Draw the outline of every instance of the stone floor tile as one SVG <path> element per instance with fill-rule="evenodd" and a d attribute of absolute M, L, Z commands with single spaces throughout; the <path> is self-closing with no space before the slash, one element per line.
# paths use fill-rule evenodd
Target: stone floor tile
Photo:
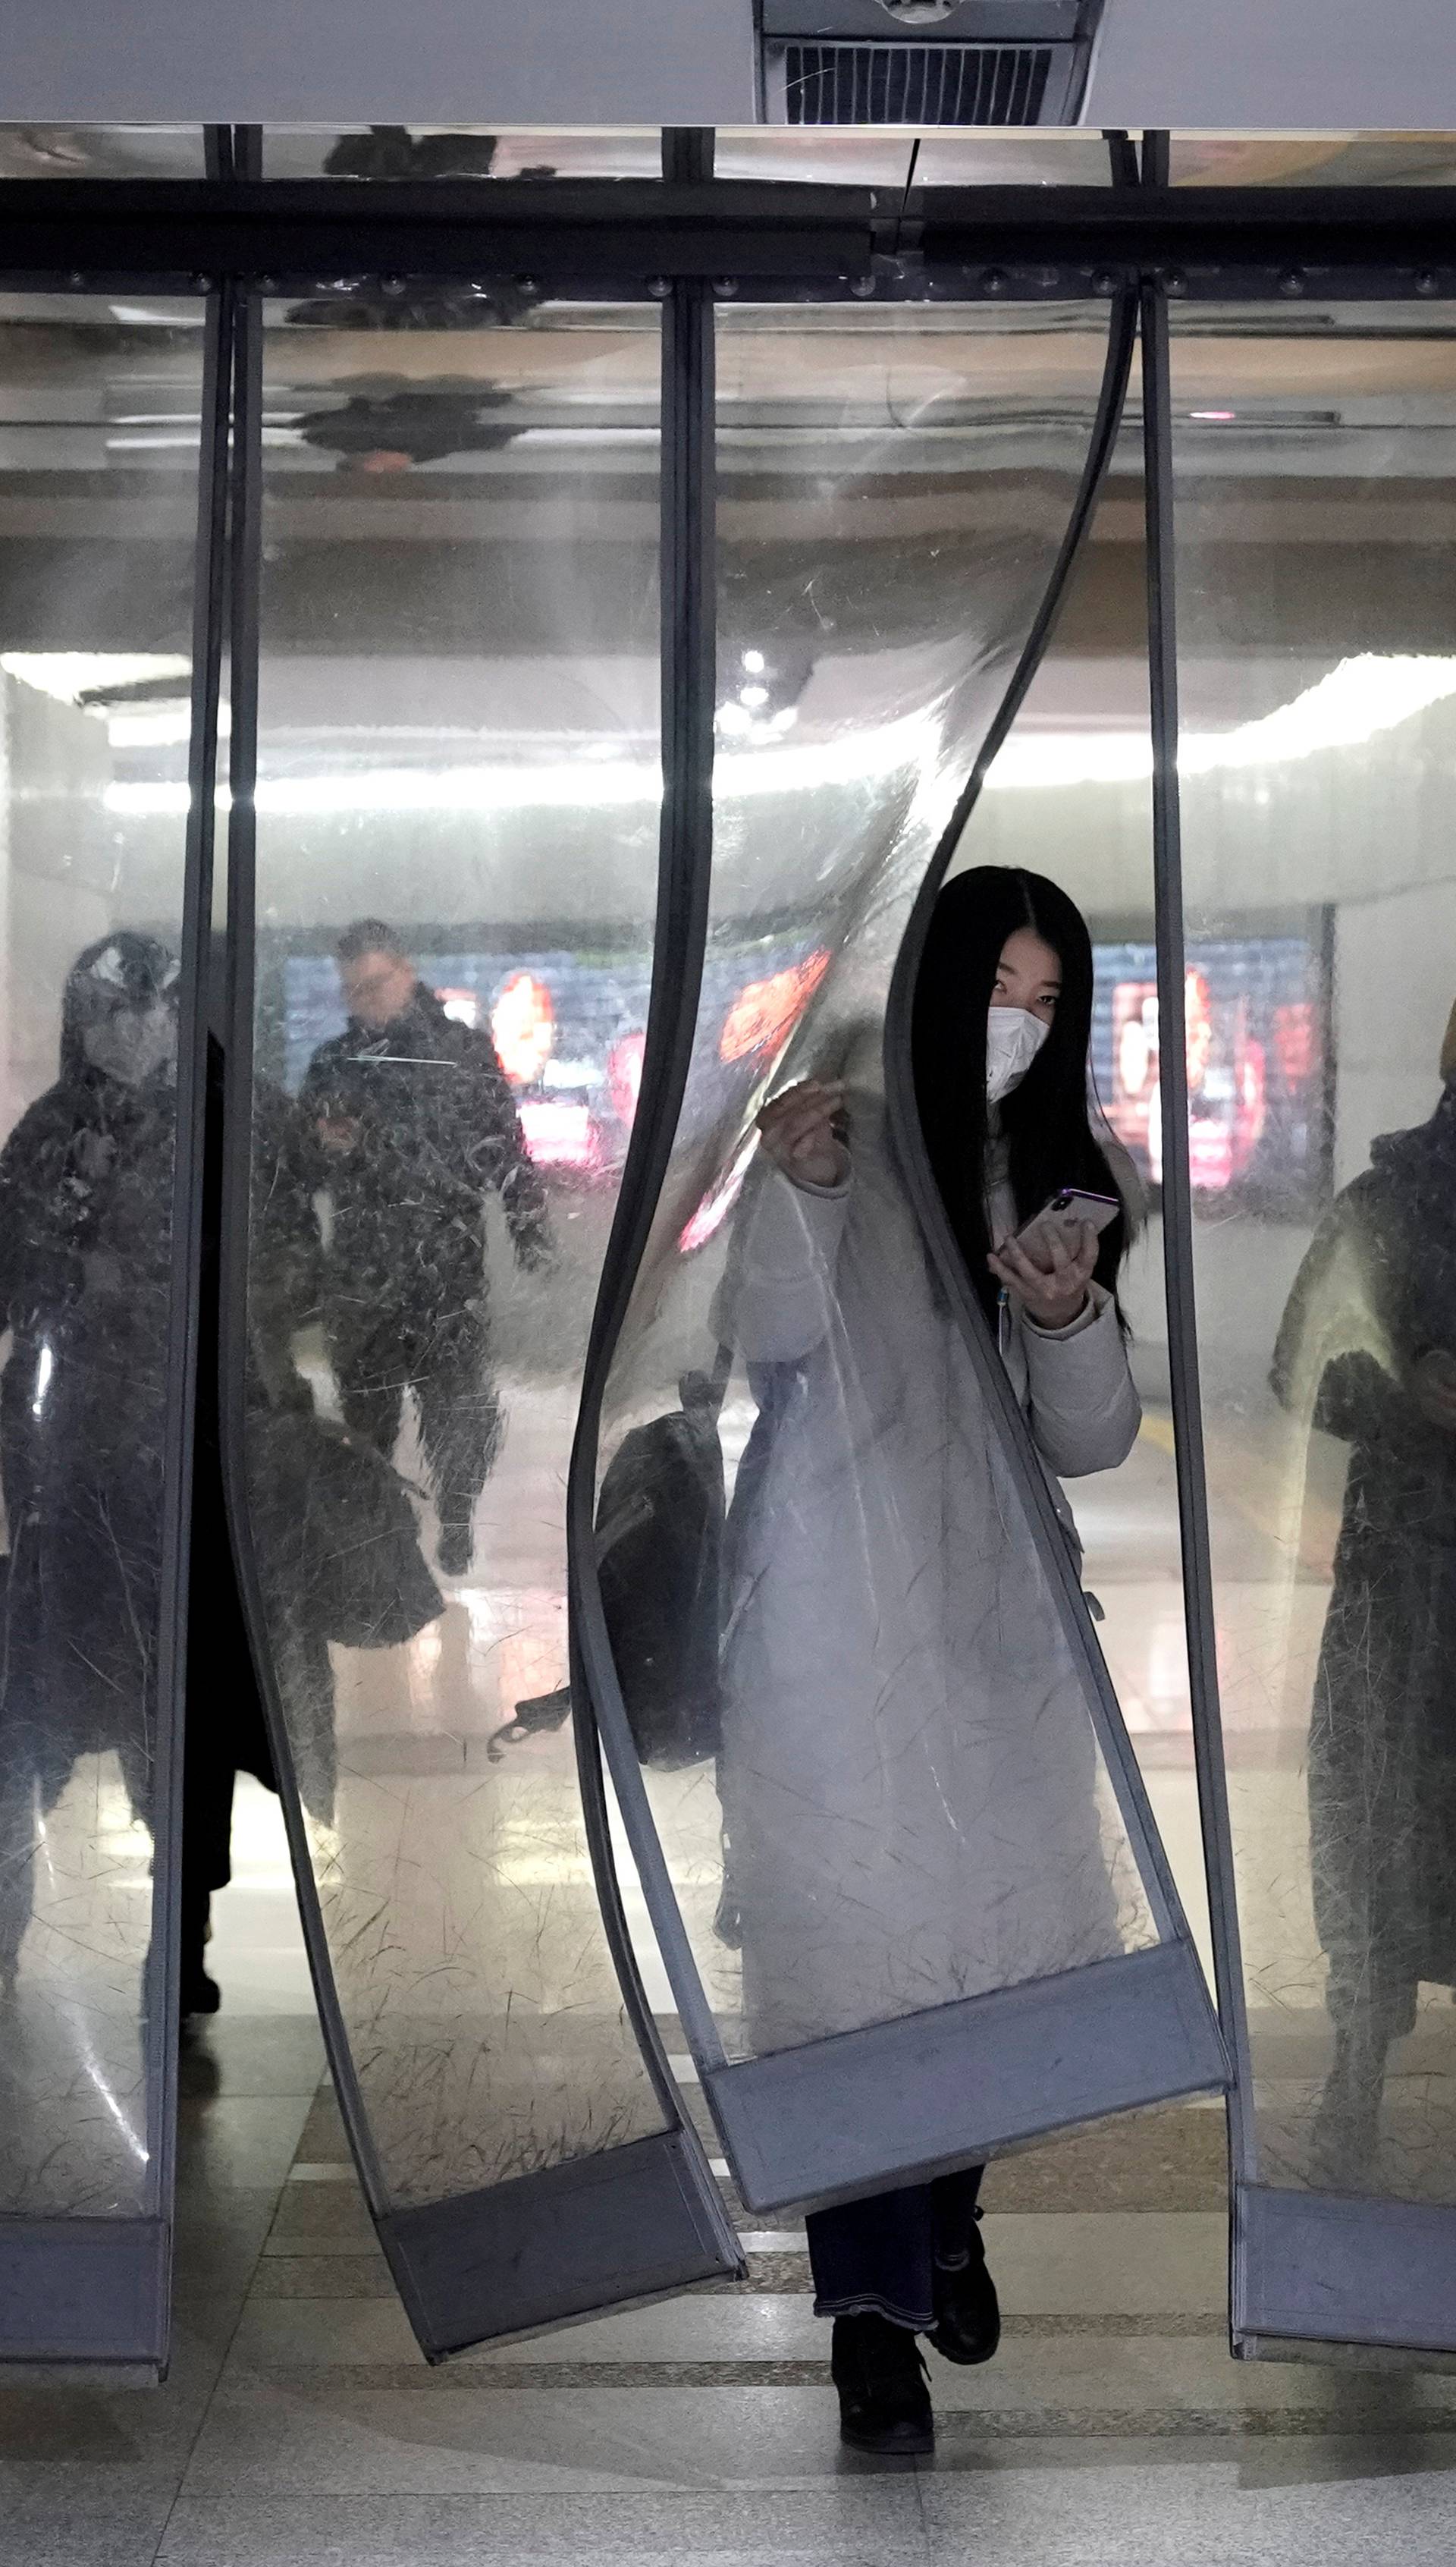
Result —
<path fill-rule="evenodd" d="M 233 2385 L 218 2392 L 189 2465 L 182 2491 L 189 2497 L 387 2494 L 590 2493 L 657 2486 L 815 2487 L 847 2475 L 899 2475 L 904 2463 L 871 2461 L 841 2450 L 833 2396 L 823 2387 L 782 2389 L 547 2388 L 515 2384 L 478 2372 L 453 2374 L 458 2386 L 386 2391 Z"/>
<path fill-rule="evenodd" d="M 970 2559 L 995 2567 L 1449 2567 L 1456 2528 L 1456 2435 L 1422 2442 L 1374 2437 L 1364 2441 L 1255 2443 L 1226 2455 L 1189 2440 L 1152 2452 L 1133 2443 L 1099 2453 L 1084 2444 L 1006 2446 L 961 2474 L 947 2470 L 942 2459 L 919 2479 L 924 2514 L 936 2567 L 962 2567 Z"/>
<path fill-rule="evenodd" d="M 921 2567 L 930 2555 L 912 2472 L 894 2478 L 845 2479 L 811 2492 L 682 2492 L 578 2497 L 538 2496 L 251 2499 L 235 2502 L 188 2498 L 177 2504 L 157 2567 L 536 2567 L 536 2562 L 571 2562 L 571 2567 Z"/>

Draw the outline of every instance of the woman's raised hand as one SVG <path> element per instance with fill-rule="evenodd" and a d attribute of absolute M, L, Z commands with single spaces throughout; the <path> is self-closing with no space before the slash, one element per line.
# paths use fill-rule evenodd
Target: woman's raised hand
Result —
<path fill-rule="evenodd" d="M 1050 1328 L 1067 1325 L 1084 1311 L 1097 1253 L 1097 1237 L 1090 1224 L 1081 1223 L 1076 1246 L 1053 1227 L 1035 1230 L 1026 1243 L 1009 1236 L 987 1260 L 991 1270 L 1001 1284 L 1015 1292 L 1034 1322 Z"/>
<path fill-rule="evenodd" d="M 783 1093 L 764 1108 L 757 1120 L 763 1146 L 775 1165 L 793 1182 L 804 1186 L 833 1187 L 840 1185 L 849 1173 L 849 1155 L 841 1128 L 846 1090 L 843 1082 L 808 1079 Z"/>

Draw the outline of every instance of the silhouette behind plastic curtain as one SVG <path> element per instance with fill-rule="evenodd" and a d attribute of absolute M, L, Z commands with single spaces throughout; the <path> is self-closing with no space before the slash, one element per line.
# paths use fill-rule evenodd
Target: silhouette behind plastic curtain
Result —
<path fill-rule="evenodd" d="M 732 1500 L 722 1758 L 643 1772 L 628 1723 L 640 1670 L 612 1660 L 599 1591 L 585 1574 L 577 1597 L 622 1814 L 687 2032 L 739 2185 L 754 2205 L 853 2188 L 1127 2103 L 1221 2082 L 1219 2045 L 1076 1588 L 1038 1512 L 1016 1419 L 1001 1417 L 992 1386 L 970 1467 L 984 1474 L 984 1619 L 971 1657 L 990 1664 L 999 1612 L 1045 1646 L 1035 1746 L 998 1764 L 990 1730 L 968 1717 L 957 1790 L 987 1809 L 1006 1876 L 968 1933 L 957 1926 L 977 1857 L 938 1825 L 947 1777 L 916 1743 L 922 1707 L 890 1680 L 869 1732 L 827 1724 L 817 1751 L 796 1764 L 773 1704 L 797 1700 L 837 1641 L 821 1601 L 825 1569 L 843 1543 L 885 1625 L 928 1567 L 862 1418 L 876 1396 L 827 1281 L 818 1324 L 793 1342 L 743 1340 L 718 1430 Z M 967 772 L 1001 705 L 1054 572 L 1085 473 L 1109 358 L 1105 305 L 1037 308 L 728 309 L 718 313 L 718 699 L 711 895 L 691 1054 L 669 1162 L 603 1402 L 602 1462 L 678 1405 L 683 1377 L 712 1368 L 755 1201 L 753 1117 L 768 1090 L 814 1068 L 848 1077 L 851 1126 L 887 1166 L 881 1068 L 887 996 L 907 921 Z M 922 1854 L 895 1868 L 844 1799 L 857 1770 L 901 1810 L 926 1794 Z M 830 1344 L 837 1461 L 805 1441 L 803 1357 Z M 885 1288 L 922 1256 L 910 1203 L 889 1179 Z M 754 1627 L 771 1565 L 797 1560 L 774 1628 Z M 613 1486 L 605 1489 L 603 1544 L 614 1541 Z M 926 1466 L 945 1426 L 926 1411 Z M 1063 2076 L 1039 2073 L 1063 2036 Z"/>
<path fill-rule="evenodd" d="M 1192 1221 L 1182 1241 L 1199 1296 L 1209 1590 L 1216 1632 L 1230 1834 L 1216 1881 L 1231 2024 L 1247 2060 L 1236 2107 L 1236 2331 L 1247 2349 L 1279 2336 L 1456 2348 L 1456 1764 L 1449 1707 L 1456 1585 L 1456 1443 L 1443 1389 L 1456 1351 L 1448 1018 L 1456 993 L 1456 881 L 1447 808 L 1456 657 L 1449 543 L 1413 530 L 1414 510 L 1440 511 L 1456 389 L 1449 305 L 1413 309 L 1374 330 L 1367 310 L 1326 301 L 1319 310 L 1202 311 L 1195 331 L 1173 312 L 1161 569 L 1180 662 L 1181 926 L 1188 942 L 1183 1000 Z M 1177 901 L 1176 854 L 1164 831 L 1163 899 Z M 1264 422 L 1279 422 L 1279 469 L 1270 476 Z"/>
<path fill-rule="evenodd" d="M 176 2088 L 175 1909 L 191 1328 L 195 1289 L 196 962 L 207 891 L 217 669 L 221 474 L 227 400 L 219 304 L 155 299 L 145 316 L 76 293 L 5 296 L 0 315 L 4 475 L 47 530 L 45 583 L 32 568 L 9 588 L 0 673 L 0 1252 L 7 1350 L 0 1400 L 6 1550 L 0 1599 L 0 2354 L 165 2365 Z M 139 703 L 179 743 L 162 805 L 127 782 L 127 738 Z M 170 438 L 115 437 L 139 381 L 169 416 Z M 50 532 L 81 489 L 106 536 Z M 159 637 L 143 603 L 165 579 L 169 628 Z"/>

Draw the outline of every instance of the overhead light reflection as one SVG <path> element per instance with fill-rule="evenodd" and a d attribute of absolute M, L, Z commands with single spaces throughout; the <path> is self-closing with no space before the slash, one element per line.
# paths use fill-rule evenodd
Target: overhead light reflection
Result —
<path fill-rule="evenodd" d="M 502 763 L 374 770 L 265 778 L 255 788 L 257 811 L 268 816 L 311 817 L 363 811 L 460 811 L 478 815 L 488 809 L 598 809 L 658 802 L 661 790 L 660 768 L 635 759 L 607 767 L 576 762 L 535 765 Z M 884 726 L 849 726 L 821 743 L 767 746 L 754 753 L 720 752 L 714 767 L 714 791 L 724 799 L 748 799 L 882 779 L 934 756 L 939 743 L 938 725 L 918 714 Z M 107 789 L 106 806 L 119 817 L 185 815 L 191 798 L 185 780 L 113 782 Z M 218 787 L 218 808 L 227 807 L 227 788 Z"/>
<path fill-rule="evenodd" d="M 1328 748 L 1359 745 L 1456 693 L 1456 656 L 1361 654 L 1344 661 L 1287 705 L 1223 732 L 1184 732 L 1179 740 L 1178 767 L 1183 776 L 1242 769 L 1306 757 Z M 1143 780 L 1152 774 L 1152 746 L 1147 731 L 1057 733 L 1028 731 L 1009 740 L 987 773 L 987 789 L 1028 789 Z"/>

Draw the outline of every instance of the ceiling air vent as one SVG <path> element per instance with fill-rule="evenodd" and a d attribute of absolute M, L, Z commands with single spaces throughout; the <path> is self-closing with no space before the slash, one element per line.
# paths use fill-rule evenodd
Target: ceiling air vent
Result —
<path fill-rule="evenodd" d="M 1016 127 L 1075 123 L 1087 82 L 1092 39 L 1102 0 L 761 0 L 761 54 L 765 121 L 776 124 L 816 127 Z"/>

